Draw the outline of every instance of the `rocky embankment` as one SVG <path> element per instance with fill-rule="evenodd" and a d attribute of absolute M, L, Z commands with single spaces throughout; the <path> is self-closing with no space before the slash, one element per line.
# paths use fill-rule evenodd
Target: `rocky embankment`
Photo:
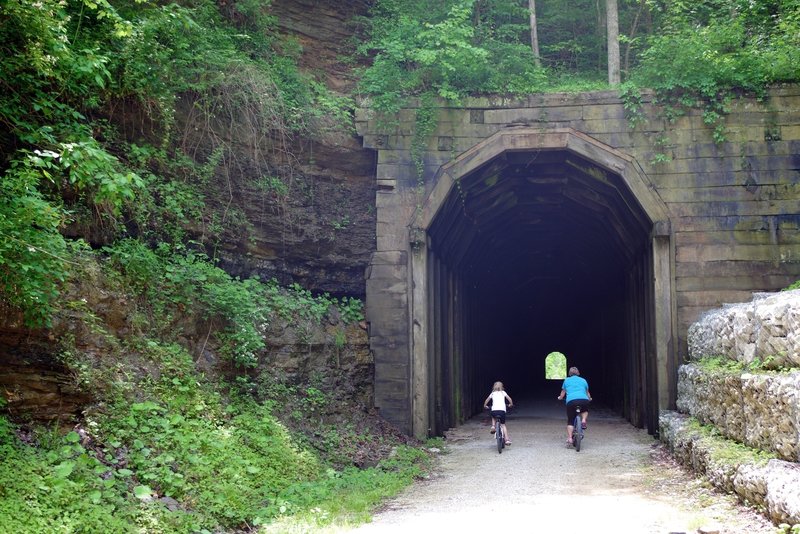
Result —
<path fill-rule="evenodd" d="M 708 312 L 689 328 L 688 337 L 690 361 L 679 369 L 677 412 L 663 412 L 660 419 L 660 435 L 678 460 L 706 476 L 716 487 L 735 494 L 744 502 L 758 506 L 777 524 L 800 524 L 800 370 L 800 289 L 773 294 L 756 294 L 751 302 L 731 305 Z"/>
<path fill-rule="evenodd" d="M 57 423 L 69 428 L 81 421 L 83 412 L 101 397 L 98 384 L 84 379 L 93 373 L 158 376 L 160 369 L 144 354 L 130 349 L 141 326 L 136 311 L 137 305 L 107 278 L 98 264 L 88 260 L 82 267 L 80 276 L 73 277 L 64 289 L 61 298 L 65 304 L 54 315 L 48 328 L 31 329 L 24 325 L 21 313 L 0 304 L 0 411 L 16 422 Z M 263 328 L 265 347 L 258 355 L 258 365 L 253 374 L 266 373 L 275 379 L 290 384 L 310 384 L 334 395 L 341 401 L 342 410 L 371 410 L 373 401 L 373 362 L 369 348 L 365 322 L 344 322 L 336 307 L 331 306 L 323 318 L 286 316 L 275 310 L 271 311 Z M 174 314 L 172 323 L 162 328 L 192 355 L 198 371 L 210 377 L 234 379 L 237 371 L 231 369 L 230 361 L 220 355 L 217 336 L 221 333 L 214 321 L 189 311 Z"/>

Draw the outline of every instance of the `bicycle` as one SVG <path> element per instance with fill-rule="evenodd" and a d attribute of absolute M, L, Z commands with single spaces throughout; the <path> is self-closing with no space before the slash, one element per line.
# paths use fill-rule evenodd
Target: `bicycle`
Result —
<path fill-rule="evenodd" d="M 505 444 L 505 436 L 503 430 L 503 426 L 500 422 L 499 417 L 495 421 L 495 434 L 497 445 L 497 449 L 499 454 L 501 454 L 506 445 Z"/>
<path fill-rule="evenodd" d="M 498 453 L 502 453 L 502 451 L 505 447 L 505 436 L 502 429 L 503 425 L 497 419 L 496 426 L 496 432 L 495 432 L 497 444 Z"/>
<path fill-rule="evenodd" d="M 573 440 L 573 445 L 575 448 L 576 452 L 580 452 L 582 439 L 583 440 L 585 431 L 582 426 L 582 420 L 581 415 L 582 405 L 575 405 L 576 412 L 575 416 L 573 420 L 573 432 L 572 436 Z"/>

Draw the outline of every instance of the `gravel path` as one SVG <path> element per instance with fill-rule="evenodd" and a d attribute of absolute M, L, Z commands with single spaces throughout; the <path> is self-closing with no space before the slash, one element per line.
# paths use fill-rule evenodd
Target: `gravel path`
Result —
<path fill-rule="evenodd" d="M 720 533 L 774 533 L 775 529 L 765 518 L 737 504 L 732 497 L 717 493 L 676 465 L 652 437 L 609 412 L 601 409 L 592 410 L 582 450 L 578 453 L 565 447 L 565 419 L 562 404 L 554 401 L 523 404 L 508 416 L 508 426 L 513 444 L 498 455 L 487 417 L 478 417 L 447 433 L 447 450 L 431 478 L 412 486 L 375 515 L 372 523 L 359 527 L 356 532 L 428 532 L 451 533 L 487 531 L 501 517 L 505 532 L 562 533 L 567 527 L 567 519 L 578 506 L 584 519 L 582 531 L 597 533 L 696 533 L 700 527 L 716 526 Z"/>

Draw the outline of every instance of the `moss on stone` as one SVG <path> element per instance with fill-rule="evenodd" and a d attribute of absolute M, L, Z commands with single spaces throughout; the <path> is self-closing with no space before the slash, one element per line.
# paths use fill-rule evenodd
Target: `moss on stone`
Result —
<path fill-rule="evenodd" d="M 766 451 L 752 448 L 738 442 L 724 437 L 713 425 L 704 425 L 695 418 L 690 416 L 685 427 L 686 433 L 694 433 L 707 451 L 710 458 L 713 462 L 731 466 L 738 466 L 743 464 L 764 465 L 771 459 L 777 458 L 776 454 Z"/>

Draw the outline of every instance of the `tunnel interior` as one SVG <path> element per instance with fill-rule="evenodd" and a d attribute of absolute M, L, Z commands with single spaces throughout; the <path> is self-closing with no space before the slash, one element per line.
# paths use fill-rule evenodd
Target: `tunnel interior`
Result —
<path fill-rule="evenodd" d="M 588 379 L 595 398 L 638 426 L 645 426 L 648 388 L 653 372 L 648 366 L 651 325 L 648 310 L 652 297 L 651 222 L 620 175 L 568 149 L 505 151 L 459 178 L 428 227 L 428 304 L 430 312 L 429 354 L 431 371 L 429 416 L 436 431 L 441 431 L 479 412 L 494 380 L 501 380 L 514 399 L 553 399 L 560 392 L 560 381 L 545 380 L 545 356 L 557 350 Z"/>

